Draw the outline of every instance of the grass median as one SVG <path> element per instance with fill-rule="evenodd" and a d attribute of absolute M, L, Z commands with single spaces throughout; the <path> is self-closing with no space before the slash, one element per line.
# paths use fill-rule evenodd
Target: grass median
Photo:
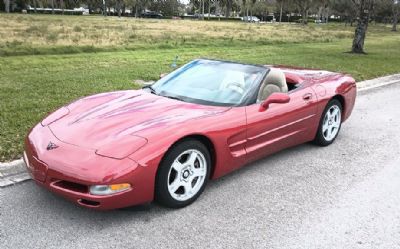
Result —
<path fill-rule="evenodd" d="M 324 69 L 349 73 L 359 80 L 367 79 L 400 72 L 400 36 L 396 33 L 390 32 L 390 27 L 378 25 L 371 26 L 366 43 L 367 56 L 344 53 L 350 49 L 353 29 L 336 24 L 304 27 L 297 25 L 246 24 L 240 23 L 208 22 L 177 20 L 143 20 L 94 17 L 69 17 L 36 15 L 0 15 L 0 112 L 0 162 L 21 157 L 23 139 L 29 128 L 39 121 L 49 112 L 80 97 L 100 92 L 124 89 L 133 89 L 139 87 L 132 82 L 136 79 L 156 80 L 160 73 L 172 71 L 170 65 L 178 54 L 178 65 L 199 57 L 215 58 L 262 64 L 282 64 Z M 57 30 L 57 39 L 50 40 L 45 37 Z M 97 42 L 94 37 L 97 32 L 104 40 Z M 78 41 L 74 40 L 75 32 L 81 35 Z M 29 28 L 35 30 L 28 34 L 22 34 Z M 131 31 L 135 30 L 136 36 L 130 36 Z M 100 35 L 109 32 L 108 37 Z"/>

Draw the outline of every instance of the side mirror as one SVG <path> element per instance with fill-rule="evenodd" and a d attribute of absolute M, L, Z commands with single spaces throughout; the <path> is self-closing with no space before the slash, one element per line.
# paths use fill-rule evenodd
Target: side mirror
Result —
<path fill-rule="evenodd" d="M 289 95 L 285 93 L 281 93 L 275 92 L 276 93 L 272 93 L 267 99 L 262 102 L 259 108 L 259 111 L 262 112 L 268 109 L 270 104 L 274 103 L 279 104 L 287 103 L 290 101 L 290 97 Z"/>

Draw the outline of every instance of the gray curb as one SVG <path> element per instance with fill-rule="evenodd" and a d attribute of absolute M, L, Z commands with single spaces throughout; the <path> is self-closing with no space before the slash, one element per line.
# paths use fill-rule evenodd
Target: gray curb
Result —
<path fill-rule="evenodd" d="M 11 162 L 0 163 L 0 188 L 2 188 L 22 182 L 31 179 L 30 175 L 26 170 L 25 164 L 22 158 Z M 358 91 L 363 92 L 372 89 L 389 85 L 397 83 L 400 83 L 400 74 L 393 74 L 395 75 L 390 75 L 360 82 L 357 83 Z M 136 82 L 139 84 L 145 84 L 148 82 L 144 82 Z"/>
<path fill-rule="evenodd" d="M 19 159 L 14 161 L 6 163 L 0 163 L 0 188 L 2 188 L 31 179 L 30 175 L 29 174 L 26 170 L 25 164 L 23 160 Z"/>
<path fill-rule="evenodd" d="M 377 78 L 360 82 L 357 83 L 358 90 L 362 92 L 365 91 L 372 89 L 389 85 L 393 84 L 398 83 L 400 82 L 400 74 L 393 74 L 395 75 L 391 75 Z"/>

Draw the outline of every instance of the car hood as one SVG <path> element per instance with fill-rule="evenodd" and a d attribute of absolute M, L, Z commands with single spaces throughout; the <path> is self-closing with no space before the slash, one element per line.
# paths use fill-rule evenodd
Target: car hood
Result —
<path fill-rule="evenodd" d="M 63 117 L 59 118 L 48 125 L 53 134 L 60 140 L 67 143 L 87 148 L 96 149 L 107 144 L 113 143 L 127 136 L 133 135 L 146 138 L 147 135 L 156 132 L 161 132 L 166 126 L 179 128 L 184 125 L 189 121 L 206 117 L 220 114 L 230 109 L 229 107 L 223 107 L 207 106 L 189 103 L 184 102 L 155 95 L 142 90 L 123 91 L 100 94 L 83 98 L 67 106 L 67 113 Z"/>

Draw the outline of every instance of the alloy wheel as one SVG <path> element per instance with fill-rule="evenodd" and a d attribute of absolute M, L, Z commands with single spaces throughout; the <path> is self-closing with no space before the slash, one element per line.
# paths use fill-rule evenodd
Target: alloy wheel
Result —
<path fill-rule="evenodd" d="M 341 122 L 341 109 L 336 105 L 332 105 L 328 110 L 325 115 L 322 126 L 322 133 L 326 141 L 332 141 L 336 136 L 338 134 Z"/>
<path fill-rule="evenodd" d="M 199 151 L 194 149 L 190 149 L 183 152 L 175 159 L 170 168 L 167 179 L 168 183 L 168 190 L 171 196 L 176 200 L 181 201 L 185 201 L 191 198 L 197 194 L 201 188 L 204 183 L 207 173 L 207 163 L 204 155 Z"/>

